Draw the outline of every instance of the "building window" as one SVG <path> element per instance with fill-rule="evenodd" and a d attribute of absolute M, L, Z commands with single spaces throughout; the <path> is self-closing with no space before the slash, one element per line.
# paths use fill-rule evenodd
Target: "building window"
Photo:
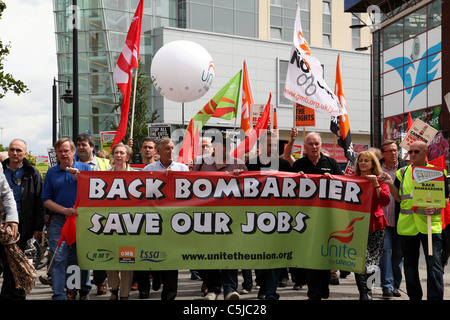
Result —
<path fill-rule="evenodd" d="M 270 14 L 271 39 L 276 40 L 281 40 L 291 42 L 293 38 L 296 10 L 296 0 L 280 0 L 276 1 L 271 1 Z M 308 26 L 306 27 L 309 35 L 309 21 L 307 21 Z M 307 1 L 309 4 L 309 0 L 303 0 L 302 2 Z M 302 20 L 302 28 L 304 23 Z M 309 14 L 307 16 L 309 19 Z"/>
<path fill-rule="evenodd" d="M 322 6 L 322 46 L 325 47 L 331 47 L 332 43 L 331 42 L 331 2 L 329 1 L 323 1 Z"/>
<path fill-rule="evenodd" d="M 300 15 L 302 27 L 303 34 L 307 42 L 310 43 L 310 0 L 300 0 L 299 3 L 300 11 Z"/>
<path fill-rule="evenodd" d="M 258 30 L 258 4 L 257 0 L 248 0 L 244 1 L 232 0 L 194 0 L 192 1 L 184 1 L 179 4 L 180 18 L 178 25 L 187 28 L 219 33 L 250 37 L 256 37 Z M 184 13 L 180 12 L 184 9 Z"/>
<path fill-rule="evenodd" d="M 352 31 L 352 49 L 354 49 L 360 47 L 361 39 L 361 29 L 359 28 L 354 28 L 350 31 Z M 361 14 L 359 13 L 353 13 L 352 16 L 352 20 L 351 25 L 357 25 L 361 24 L 360 20 L 361 18 Z"/>
<path fill-rule="evenodd" d="M 286 77 L 289 64 L 289 60 L 279 60 L 278 63 L 278 104 L 281 105 L 287 105 L 292 106 L 293 102 L 288 99 L 284 97 L 284 90 L 286 81 Z"/>
<path fill-rule="evenodd" d="M 277 27 L 271 27 L 270 30 L 270 36 L 272 40 L 281 40 L 282 38 L 282 29 Z"/>

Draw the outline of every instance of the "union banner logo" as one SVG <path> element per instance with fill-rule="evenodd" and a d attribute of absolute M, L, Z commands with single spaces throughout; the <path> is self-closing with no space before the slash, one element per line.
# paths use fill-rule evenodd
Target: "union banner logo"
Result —
<path fill-rule="evenodd" d="M 347 227 L 343 230 L 341 230 L 335 231 L 331 233 L 328 239 L 328 243 L 329 243 L 331 239 L 336 239 L 341 242 L 344 243 L 348 243 L 352 241 L 354 233 L 354 224 L 358 221 L 360 221 L 364 219 L 364 217 L 358 217 L 360 218 L 355 218 L 351 220 Z"/>

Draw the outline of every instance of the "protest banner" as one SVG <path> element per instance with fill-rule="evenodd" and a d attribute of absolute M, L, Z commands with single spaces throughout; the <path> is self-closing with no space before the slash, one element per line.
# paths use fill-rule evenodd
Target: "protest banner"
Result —
<path fill-rule="evenodd" d="M 346 270 L 360 273 L 364 271 L 371 203 L 374 189 L 367 179 L 358 177 L 312 175 L 302 176 L 294 173 L 270 172 L 245 172 L 237 176 L 230 173 L 208 172 L 170 172 L 167 176 L 162 172 L 139 172 L 91 171 L 78 174 L 77 227 L 77 250 L 80 269 L 101 270 L 248 269 L 261 269 L 287 267 Z"/>
<path fill-rule="evenodd" d="M 399 146 L 406 150 L 409 150 L 411 144 L 419 139 L 429 145 L 437 133 L 438 131 L 431 126 L 421 120 L 417 118 L 409 129 L 404 139 L 401 142 Z"/>
<path fill-rule="evenodd" d="M 149 124 L 148 125 L 148 137 L 156 141 L 163 138 L 171 138 L 171 131 L 170 124 L 160 123 L 151 123 Z"/>
<path fill-rule="evenodd" d="M 107 150 L 109 153 L 116 135 L 117 131 L 105 131 L 100 133 L 101 147 L 102 150 Z"/>

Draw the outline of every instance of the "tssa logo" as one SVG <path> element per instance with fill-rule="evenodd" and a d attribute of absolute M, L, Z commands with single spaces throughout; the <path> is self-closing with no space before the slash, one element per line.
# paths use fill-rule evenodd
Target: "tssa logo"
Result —
<path fill-rule="evenodd" d="M 321 253 L 323 257 L 330 257 L 330 263 L 336 265 L 342 265 L 354 267 L 356 266 L 355 260 L 357 255 L 357 250 L 353 247 L 346 245 L 352 241 L 354 233 L 354 225 L 357 221 L 361 221 L 365 218 L 363 217 L 352 219 L 348 225 L 344 230 L 335 231 L 330 234 L 327 242 L 326 246 L 322 245 L 321 248 Z M 342 244 L 332 245 L 331 246 L 330 242 L 333 238 Z"/>
<path fill-rule="evenodd" d="M 167 259 L 167 253 L 163 251 L 164 252 L 149 250 L 141 250 L 140 255 L 140 261 L 159 262 L 161 262 Z"/>

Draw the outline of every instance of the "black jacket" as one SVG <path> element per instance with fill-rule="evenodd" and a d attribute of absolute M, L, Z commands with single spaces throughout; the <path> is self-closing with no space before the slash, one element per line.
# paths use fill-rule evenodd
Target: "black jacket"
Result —
<path fill-rule="evenodd" d="M 21 191 L 20 196 L 21 212 L 19 221 L 20 243 L 22 249 L 28 239 L 32 238 L 34 231 L 42 231 L 45 223 L 45 211 L 41 197 L 43 183 L 41 173 L 24 158 L 23 163 L 24 173 L 21 182 Z M 3 167 L 3 171 L 5 171 L 9 163 L 9 159 L 5 159 L 2 163 Z"/>

